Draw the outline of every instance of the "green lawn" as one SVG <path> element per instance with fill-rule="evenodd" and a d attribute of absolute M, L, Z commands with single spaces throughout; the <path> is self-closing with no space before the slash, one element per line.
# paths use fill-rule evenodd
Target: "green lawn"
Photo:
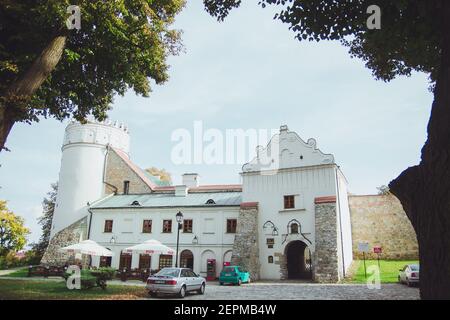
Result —
<path fill-rule="evenodd" d="M 86 290 L 68 290 L 64 281 L 24 280 L 14 280 L 0 279 L 0 300 L 5 299 L 22 299 L 27 300 L 31 299 L 36 300 L 46 299 L 67 300 L 84 300 L 97 299 L 120 300 L 132 300 L 147 297 L 147 292 L 145 288 L 141 286 L 134 286 L 108 285 L 105 291 L 100 288 L 94 288 Z"/>
<path fill-rule="evenodd" d="M 1 276 L 0 277 L 20 277 L 18 278 L 28 277 L 28 268 L 21 268 L 23 269 L 19 269 L 11 273 Z"/>
<path fill-rule="evenodd" d="M 398 282 L 398 277 L 399 271 L 404 265 L 409 264 L 418 264 L 418 261 L 400 261 L 384 260 L 380 260 L 380 267 L 381 283 L 394 283 Z M 357 270 L 351 280 L 352 283 L 366 283 L 364 271 L 364 265 L 362 260 L 358 260 L 360 261 L 355 261 L 355 263 L 359 263 Z M 372 265 L 378 266 L 377 260 L 366 260 L 366 268 Z M 368 275 L 369 278 L 369 272 Z"/>

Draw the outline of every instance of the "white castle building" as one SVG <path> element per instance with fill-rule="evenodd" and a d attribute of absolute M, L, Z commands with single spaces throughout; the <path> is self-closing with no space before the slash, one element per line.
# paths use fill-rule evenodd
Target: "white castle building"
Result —
<path fill-rule="evenodd" d="M 91 122 L 83 125 L 72 121 L 65 130 L 58 192 L 51 233 L 51 242 L 42 262 L 50 264 L 64 263 L 68 257 L 57 252 L 57 248 L 89 238 L 112 250 L 116 254 L 111 258 L 93 258 L 91 262 L 93 266 L 109 266 L 122 269 L 144 268 L 157 269 L 175 264 L 175 257 L 160 255 L 130 255 L 122 253 L 122 249 L 153 238 L 173 248 L 176 246 L 178 226 L 174 216 L 180 211 L 183 215 L 179 244 L 179 264 L 203 275 L 210 273 L 218 275 L 224 263 L 239 264 L 248 269 L 254 279 L 283 279 L 310 278 L 319 282 L 335 282 L 341 279 L 352 262 L 352 241 L 346 180 L 331 154 L 324 154 L 317 147 L 314 138 L 305 142 L 295 133 L 282 126 L 266 147 L 259 147 L 254 159 L 242 167 L 242 185 L 200 185 L 198 174 L 188 173 L 183 175 L 182 185 L 172 186 L 151 175 L 134 164 L 129 157 L 129 134 L 126 127 L 118 124 Z"/>

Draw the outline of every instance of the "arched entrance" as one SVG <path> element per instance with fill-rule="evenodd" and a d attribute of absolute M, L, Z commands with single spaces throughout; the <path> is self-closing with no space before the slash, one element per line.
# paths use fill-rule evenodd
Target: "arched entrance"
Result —
<path fill-rule="evenodd" d="M 311 255 L 310 251 L 308 247 L 304 242 L 299 240 L 295 240 L 288 244 L 285 250 L 285 254 L 287 261 L 288 279 L 312 279 L 311 260 Z"/>
<path fill-rule="evenodd" d="M 193 253 L 189 250 L 183 250 L 180 255 L 180 267 L 184 268 L 188 268 L 193 269 L 194 262 L 194 258 Z"/>

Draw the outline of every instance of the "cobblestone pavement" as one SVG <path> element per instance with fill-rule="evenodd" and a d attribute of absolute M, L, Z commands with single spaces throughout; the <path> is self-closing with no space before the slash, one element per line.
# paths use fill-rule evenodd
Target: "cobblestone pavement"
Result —
<path fill-rule="evenodd" d="M 204 295 L 190 293 L 184 298 L 187 300 L 201 300 L 205 299 L 212 300 L 311 300 L 345 300 L 349 299 L 366 300 L 402 300 L 419 299 L 419 289 L 398 284 L 386 284 L 381 286 L 381 289 L 368 289 L 366 285 L 346 284 L 323 284 L 301 283 L 275 282 L 255 282 L 257 283 L 245 284 L 240 287 L 236 286 L 220 286 L 214 282 L 208 284 Z M 155 299 L 171 299 L 167 296 L 163 295 Z"/>

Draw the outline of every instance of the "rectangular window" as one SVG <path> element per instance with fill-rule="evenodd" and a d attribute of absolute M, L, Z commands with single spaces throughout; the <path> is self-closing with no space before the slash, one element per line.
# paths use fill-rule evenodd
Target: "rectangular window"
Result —
<path fill-rule="evenodd" d="M 144 220 L 143 222 L 143 226 L 142 233 L 151 233 L 152 231 L 152 220 Z"/>
<path fill-rule="evenodd" d="M 160 255 L 159 262 L 159 269 L 161 269 L 167 267 L 172 267 L 172 255 Z"/>
<path fill-rule="evenodd" d="M 124 181 L 123 190 L 123 194 L 128 195 L 129 193 L 129 189 L 130 181 L 126 181 L 128 180 Z"/>
<path fill-rule="evenodd" d="M 150 269 L 151 267 L 151 256 L 147 254 L 140 254 L 139 259 L 139 269 Z"/>
<path fill-rule="evenodd" d="M 193 220 L 191 219 L 186 219 L 188 220 L 183 220 L 183 233 L 192 233 Z"/>
<path fill-rule="evenodd" d="M 286 195 L 288 196 L 284 196 L 284 209 L 291 209 L 295 208 L 295 197 L 292 195 Z"/>
<path fill-rule="evenodd" d="M 113 220 L 105 220 L 104 228 L 104 232 L 107 233 L 111 233 L 113 228 Z"/>
<path fill-rule="evenodd" d="M 236 233 L 237 220 L 235 219 L 227 219 L 227 233 Z"/>
<path fill-rule="evenodd" d="M 163 228 L 162 232 L 165 233 L 171 233 L 172 231 L 172 220 L 163 220 Z"/>

